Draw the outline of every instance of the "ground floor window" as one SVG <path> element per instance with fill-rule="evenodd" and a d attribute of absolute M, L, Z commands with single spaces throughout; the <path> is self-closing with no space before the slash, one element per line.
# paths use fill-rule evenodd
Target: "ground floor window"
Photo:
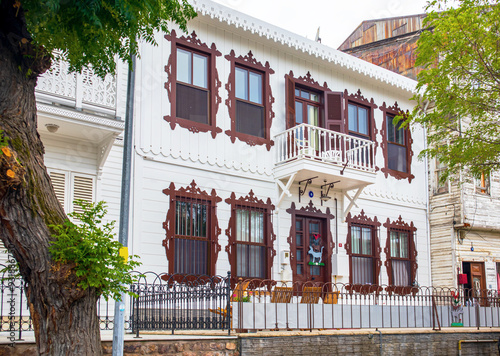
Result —
<path fill-rule="evenodd" d="M 390 286 L 399 287 L 410 287 L 416 285 L 416 279 L 417 265 L 416 260 L 417 252 L 415 246 L 415 237 L 416 227 L 414 227 L 413 222 L 409 224 L 403 221 L 401 215 L 398 220 L 391 222 L 389 217 L 384 225 L 387 229 L 387 235 L 386 246 L 384 250 L 386 257 L 385 265 L 387 269 L 388 277 Z"/>
<path fill-rule="evenodd" d="M 187 188 L 176 189 L 173 182 L 163 193 L 170 196 L 170 206 L 164 226 L 167 235 L 163 242 L 166 252 L 169 274 L 194 275 L 214 275 L 216 262 L 220 247 L 218 243 L 219 230 L 216 213 L 216 206 L 221 200 L 213 189 L 211 195 L 197 187 L 194 181 Z"/>
<path fill-rule="evenodd" d="M 257 198 L 251 190 L 247 196 L 236 199 L 235 193 L 232 193 L 230 198 L 226 199 L 225 202 L 231 205 L 231 216 L 226 234 L 228 237 L 228 247 L 226 248 L 231 266 L 231 273 L 234 278 L 271 279 L 271 269 L 274 257 L 276 253 L 274 249 L 274 242 L 277 236 L 273 233 L 272 222 L 272 212 L 274 208 L 269 197 L 266 202 Z"/>
<path fill-rule="evenodd" d="M 346 219 L 348 226 L 348 233 L 346 241 L 346 250 L 349 257 L 350 276 L 349 277 L 350 284 L 356 290 L 361 290 L 362 286 L 368 286 L 379 285 L 379 273 L 381 264 L 380 259 L 380 248 L 378 238 L 378 229 L 380 224 L 375 216 L 373 219 L 367 217 L 363 210 L 359 215 L 353 216 L 349 213 Z"/>

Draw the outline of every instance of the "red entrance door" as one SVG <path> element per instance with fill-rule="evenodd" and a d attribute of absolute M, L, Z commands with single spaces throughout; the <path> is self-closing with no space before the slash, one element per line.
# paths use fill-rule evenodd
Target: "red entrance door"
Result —
<path fill-rule="evenodd" d="M 325 225 L 326 221 L 323 219 L 312 218 L 297 216 L 295 220 L 295 257 L 296 262 L 293 273 L 294 282 L 305 282 L 309 281 L 316 282 L 327 282 L 327 273 L 326 262 L 328 253 L 327 250 L 327 242 Z"/>

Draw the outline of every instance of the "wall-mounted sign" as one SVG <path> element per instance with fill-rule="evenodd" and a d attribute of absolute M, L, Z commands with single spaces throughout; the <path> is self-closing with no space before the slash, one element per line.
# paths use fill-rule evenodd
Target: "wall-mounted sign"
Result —
<path fill-rule="evenodd" d="M 314 193 L 311 191 L 310 190 L 308 194 L 310 198 L 313 198 L 314 197 Z"/>

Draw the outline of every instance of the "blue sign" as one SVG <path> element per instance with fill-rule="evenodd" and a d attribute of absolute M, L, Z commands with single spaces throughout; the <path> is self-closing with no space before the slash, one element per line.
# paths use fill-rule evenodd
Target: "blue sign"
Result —
<path fill-rule="evenodd" d="M 314 193 L 311 191 L 310 190 L 308 194 L 310 198 L 313 198 L 314 197 Z"/>

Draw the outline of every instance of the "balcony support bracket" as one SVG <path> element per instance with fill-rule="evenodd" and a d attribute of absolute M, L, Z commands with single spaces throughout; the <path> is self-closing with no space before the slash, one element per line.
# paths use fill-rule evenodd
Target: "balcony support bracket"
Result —
<path fill-rule="evenodd" d="M 286 194 L 289 198 L 290 196 L 291 198 L 292 194 L 290 191 L 290 187 L 293 183 L 296 175 L 297 175 L 297 171 L 289 177 L 287 182 L 285 186 L 283 183 L 280 179 L 276 179 L 276 182 L 281 189 L 282 191 L 279 198 L 276 208 L 280 208 L 279 207 Z"/>
<path fill-rule="evenodd" d="M 344 221 L 347 216 L 352 208 L 354 206 L 358 207 L 356 203 L 356 201 L 359 197 L 361 193 L 363 190 L 367 185 L 365 185 L 358 188 L 358 189 L 352 198 L 351 197 L 347 192 L 344 192 L 344 194 L 350 202 L 348 206 L 344 212 L 343 217 L 344 215 Z"/>
<path fill-rule="evenodd" d="M 299 181 L 299 204 L 301 200 L 301 196 L 305 194 L 306 191 L 309 184 L 311 184 L 313 179 L 318 178 L 318 176 L 314 176 L 316 177 L 309 178 L 301 181 Z M 300 185 L 304 182 L 306 182 L 304 189 L 301 189 Z"/>

